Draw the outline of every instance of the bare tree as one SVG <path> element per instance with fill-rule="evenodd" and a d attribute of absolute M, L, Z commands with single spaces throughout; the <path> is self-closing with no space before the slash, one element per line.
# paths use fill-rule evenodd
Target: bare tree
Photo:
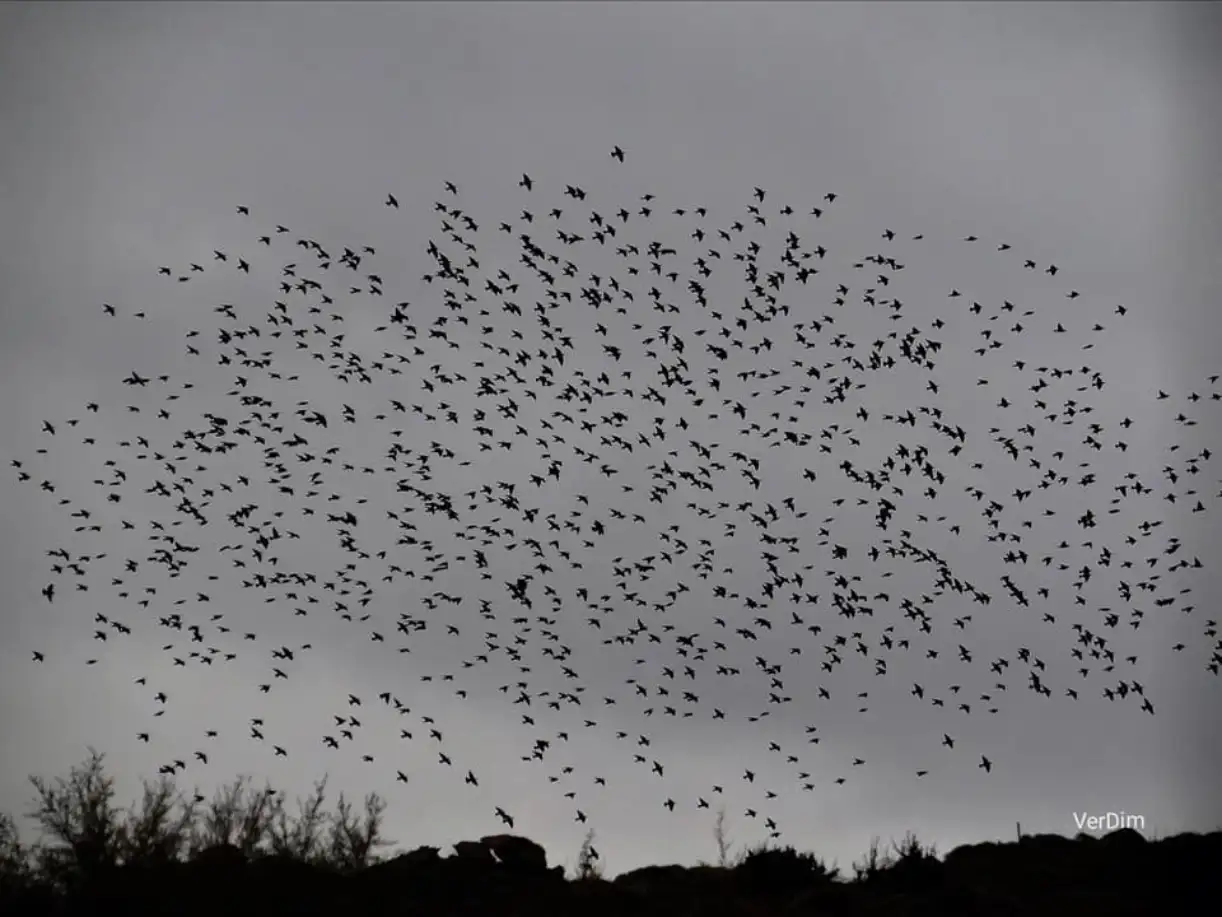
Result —
<path fill-rule="evenodd" d="M 595 832 L 592 827 L 586 835 L 579 851 L 576 867 L 576 877 L 581 880 L 600 879 L 603 874 L 603 867 L 600 861 L 599 854 L 593 846 Z"/>
<path fill-rule="evenodd" d="M 724 806 L 719 809 L 714 828 L 714 835 L 718 850 L 718 858 L 717 865 L 723 869 L 733 865 L 730 854 L 731 844 L 725 833 L 725 811 Z"/>
<path fill-rule="evenodd" d="M 862 860 L 852 864 L 855 879 L 860 882 L 868 881 L 875 876 L 887 870 L 893 863 L 892 857 L 881 849 L 879 837 L 872 837 L 870 846 Z"/>
<path fill-rule="evenodd" d="M 239 776 L 231 784 L 219 788 L 198 822 L 197 828 L 191 840 L 191 848 L 196 852 L 211 846 L 230 844 L 238 848 L 246 856 L 253 856 L 260 852 L 260 844 L 264 841 L 275 813 L 282 805 L 282 796 L 268 786 L 262 791 L 249 793 L 249 777 Z"/>
<path fill-rule="evenodd" d="M 893 839 L 892 844 L 894 854 L 890 857 L 894 861 L 937 858 L 936 845 L 932 844 L 926 846 L 921 844 L 914 832 L 908 831 L 902 842 L 896 843 Z"/>
<path fill-rule="evenodd" d="M 120 832 L 119 813 L 114 804 L 114 778 L 106 775 L 103 768 L 104 755 L 91 748 L 85 762 L 73 768 L 67 778 L 59 777 L 53 783 L 36 776 L 29 778 L 37 793 L 28 816 L 57 843 L 42 857 L 45 867 L 60 874 L 64 868 L 71 867 L 78 876 L 86 877 L 117 864 L 117 843 Z"/>
<path fill-rule="evenodd" d="M 116 841 L 119 857 L 124 863 L 157 865 L 176 860 L 188 848 L 197 816 L 197 804 L 194 798 L 187 800 L 179 793 L 173 779 L 163 776 L 156 782 L 144 782 L 142 802 L 138 810 L 134 805 L 128 809 L 126 820 L 120 824 Z"/>
<path fill-rule="evenodd" d="M 336 812 L 331 819 L 329 839 L 328 860 L 342 872 L 360 869 L 376 861 L 375 848 L 394 843 L 380 836 L 386 804 L 375 791 L 365 797 L 363 818 L 354 815 L 351 803 L 347 801 L 342 793 L 337 802 Z"/>
<path fill-rule="evenodd" d="M 277 805 L 268 830 L 269 849 L 272 853 L 286 855 L 309 862 L 317 862 L 327 854 L 322 845 L 323 839 L 320 832 L 328 820 L 322 809 L 327 779 L 326 775 L 315 784 L 313 794 L 298 802 L 299 816 L 291 821 L 283 805 Z"/>

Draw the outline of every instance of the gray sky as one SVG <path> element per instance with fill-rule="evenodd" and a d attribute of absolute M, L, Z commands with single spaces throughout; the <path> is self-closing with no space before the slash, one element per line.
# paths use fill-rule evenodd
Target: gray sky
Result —
<path fill-rule="evenodd" d="M 206 789 L 243 772 L 299 795 L 326 770 L 333 789 L 387 796 L 389 837 L 406 847 L 498 831 L 495 805 L 566 863 L 591 825 L 611 874 L 643 864 L 713 859 L 712 814 L 724 802 L 732 840 L 755 843 L 774 817 L 785 841 L 848 865 L 870 842 L 913 830 L 940 849 L 1024 830 L 1074 833 L 1074 811 L 1138 813 L 1152 833 L 1213 828 L 1221 819 L 1218 678 L 1207 673 L 1221 588 L 1207 545 L 1217 542 L 1218 414 L 1218 225 L 1217 12 L 1208 4 L 36 4 L 0 6 L 0 218 L 0 450 L 33 477 L 7 467 L 0 493 L 0 808 L 23 809 L 30 775 L 65 772 L 92 745 L 106 752 L 126 798 L 167 760 L 189 760 L 180 782 Z M 145 489 L 174 476 L 133 444 L 142 435 L 163 453 L 208 410 L 241 421 L 233 377 L 241 374 L 316 457 L 335 444 L 336 465 L 291 466 L 296 497 L 276 492 L 257 445 L 179 464 L 197 506 L 214 492 L 203 528 Z M 530 309 L 546 293 L 520 262 L 520 232 L 579 269 L 553 319 L 574 342 L 551 390 L 538 385 L 539 358 L 518 369 L 539 398 L 509 389 L 523 413 L 506 422 L 475 384 L 510 363 L 479 343 L 533 352 L 545 344 Z M 366 363 L 411 348 L 385 324 L 395 302 L 407 301 L 423 355 L 370 385 L 342 382 L 265 323 L 278 298 L 290 303 L 296 328 L 324 319 Z M 259 567 L 226 517 L 244 503 L 299 539 L 276 542 L 280 570 L 317 573 L 313 587 L 241 588 Z M 450 311 L 425 248 L 431 238 L 461 264 L 469 254 L 443 234 L 435 200 L 474 218 L 472 287 L 479 302 Z M 912 330 L 943 343 L 935 366 L 856 371 L 844 403 L 823 403 L 847 355 L 867 362 L 873 341 Z M 896 514 L 885 537 L 874 525 L 878 495 L 841 473 L 841 461 L 878 472 L 899 443 L 924 444 L 944 483 L 894 471 Z M 461 520 L 403 511 L 450 566 L 428 583 L 429 550 L 405 544 L 382 509 L 410 504 L 394 480 L 453 495 Z M 742 332 L 732 324 L 750 290 L 732 254 L 758 241 L 760 281 L 782 269 L 788 314 Z M 700 409 L 675 385 L 662 406 L 641 400 L 658 369 L 642 341 L 665 325 L 682 338 Z M 583 388 L 604 371 L 634 398 L 593 399 L 586 421 L 623 409 L 624 428 L 589 434 L 553 415 L 566 382 Z M 866 553 L 902 528 L 993 601 L 936 588 L 933 565 Z M 431 459 L 432 478 L 358 471 L 385 465 L 392 422 L 417 454 L 439 441 L 457 456 Z M 272 370 L 216 366 L 218 326 L 263 328 L 239 346 L 276 352 Z M 200 548 L 177 579 L 152 562 L 149 522 L 178 520 L 175 537 Z M 761 549 L 820 602 L 791 604 L 788 582 L 764 611 L 710 593 L 714 584 L 758 601 L 769 578 Z M 669 462 L 715 485 L 648 502 L 652 470 Z M 828 250 L 806 287 L 781 260 L 788 231 Z M 655 240 L 674 249 L 675 284 L 613 250 Z M 591 274 L 617 278 L 636 298 L 594 311 L 577 294 Z M 53 604 L 40 596 L 56 549 L 109 556 L 61 578 Z M 534 571 L 530 612 L 510 600 L 504 584 L 537 564 L 523 538 L 540 540 L 552 572 Z M 509 479 L 536 521 L 461 494 Z M 277 288 L 289 262 L 336 300 L 321 317 L 303 314 L 318 297 Z M 375 594 L 366 608 L 321 586 L 350 561 Z M 835 615 L 836 575 L 856 576 L 872 617 Z M 514 528 L 487 548 L 492 579 L 480 580 L 466 524 Z M 358 510 L 361 560 L 341 549 L 325 513 Z M 333 253 L 372 245 L 356 275 L 291 244 L 305 237 Z M 1075 622 L 1108 639 L 1116 661 L 1073 658 Z M 501 268 L 521 283 L 518 320 L 483 286 Z M 537 489 L 528 476 L 548 469 L 534 438 L 555 433 L 561 480 Z M 473 411 L 483 408 L 497 441 L 531 430 L 513 449 L 480 452 Z M 598 437 L 649 435 L 656 417 L 667 440 L 628 454 Z M 704 255 L 710 318 L 685 291 L 695 258 Z M 718 394 L 707 387 L 710 340 L 731 348 Z M 922 405 L 969 434 L 956 459 Z M 1158 713 L 1100 693 L 1138 680 Z M 1048 697 L 1031 692 L 1020 646 L 1043 664 Z M 202 628 L 203 643 L 156 623 L 173 611 Z M 733 507 L 747 500 L 780 516 L 763 531 Z M 350 714 L 362 722 L 336 752 L 321 743 Z M 592 240 L 591 209 L 620 226 L 605 247 Z M 316 517 L 300 514 L 311 470 L 322 472 Z M 298 399 L 331 417 L 326 431 L 293 417 Z M 742 477 L 736 449 L 762 461 L 758 492 Z M 346 292 L 370 272 L 383 277 L 383 297 Z M 774 348 L 753 354 L 719 336 L 724 323 L 749 346 L 768 336 Z M 707 580 L 693 570 L 703 537 L 716 549 Z M 111 579 L 158 590 L 146 610 Z M 208 666 L 185 654 L 211 646 L 238 658 Z M 1029 451 L 1016 463 L 993 441 L 992 427 Z M 1150 493 L 1110 504 L 1131 472 Z M 131 629 L 93 640 L 97 612 Z M 651 285 L 684 309 L 662 315 L 649 306 Z M 136 390 L 120 381 L 132 371 L 173 380 Z M 406 639 L 394 629 L 401 612 L 430 623 Z M 902 612 L 905 596 L 925 609 L 931 634 Z M 760 533 L 800 540 L 800 552 L 759 544 Z M 654 555 L 649 579 L 613 571 Z M 103 534 L 73 533 L 82 506 Z M 498 688 L 528 681 L 529 708 Z M 552 740 L 543 761 L 523 762 L 538 737 Z M 1004 574 L 1028 594 L 1026 609 L 1007 597 Z M 995 531 L 980 514 L 992 499 L 1003 505 Z M 385 690 L 412 710 L 401 716 L 376 699 Z M 1102 425 L 1099 451 L 1083 444 L 1089 422 Z M 440 314 L 454 348 L 427 334 Z M 1067 398 L 1093 410 L 1063 423 Z M 874 253 L 897 259 L 902 272 L 862 260 Z M 782 666 L 778 690 L 755 660 Z M 723 397 L 748 408 L 741 422 L 719 404 Z M 1070 483 L 1038 488 L 1049 466 Z M 585 531 L 549 531 L 548 513 Z M 582 685 L 581 704 L 547 702 Z M 587 241 L 561 246 L 553 223 Z M 674 524 L 687 553 L 659 539 Z M 812 439 L 771 449 L 787 430 Z M 369 621 L 339 619 L 337 599 Z M 383 580 L 390 562 L 418 575 Z M 722 445 L 703 460 L 688 441 Z M 838 665 L 820 668 L 839 634 Z M 691 589 L 659 613 L 679 581 Z M 463 598 L 427 607 L 436 590 Z M 886 421 L 912 409 L 915 428 Z M 233 302 L 241 322 L 212 311 Z M 623 347 L 619 365 L 599 345 Z"/>

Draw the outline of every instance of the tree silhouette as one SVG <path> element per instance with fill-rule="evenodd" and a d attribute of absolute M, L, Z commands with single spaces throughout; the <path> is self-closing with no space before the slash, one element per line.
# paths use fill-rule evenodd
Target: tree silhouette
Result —
<path fill-rule="evenodd" d="M 731 854 L 722 809 L 713 828 L 723 866 L 646 866 L 606 880 L 591 829 L 584 838 L 571 882 L 561 867 L 475 853 L 493 841 L 537 848 L 528 838 L 502 835 L 454 844 L 471 854 L 440 857 L 438 847 L 426 846 L 385 858 L 376 852 L 391 843 L 380 834 L 386 803 L 371 792 L 360 809 L 341 795 L 332 814 L 324 811 L 326 777 L 317 782 L 292 816 L 285 809 L 284 794 L 269 787 L 255 791 L 245 776 L 219 789 L 211 801 L 180 793 L 171 777 L 145 782 L 142 796 L 126 810 L 115 805 L 114 780 L 104 772 L 104 756 L 91 749 L 88 758 L 63 778 L 30 778 L 36 792 L 28 814 L 44 835 L 32 845 L 21 841 L 15 819 L 0 812 L 0 914 L 67 917 L 112 913 L 211 917 L 255 901 L 274 901 L 277 912 L 323 915 L 341 908 L 372 917 L 402 913 L 405 894 L 418 917 L 446 914 L 565 913 L 659 917 L 681 911 L 748 917 L 785 913 L 993 913 L 1047 909 L 1052 901 L 1074 900 L 1076 914 L 1179 912 L 1176 903 L 1222 895 L 1222 883 L 1212 867 L 1222 855 L 1222 834 L 1173 836 L 1154 842 L 1127 828 L 1102 837 L 1030 835 L 1008 844 L 986 843 L 960 846 L 942 859 L 910 833 L 884 853 L 876 838 L 847 881 L 812 853 L 763 844 Z"/>

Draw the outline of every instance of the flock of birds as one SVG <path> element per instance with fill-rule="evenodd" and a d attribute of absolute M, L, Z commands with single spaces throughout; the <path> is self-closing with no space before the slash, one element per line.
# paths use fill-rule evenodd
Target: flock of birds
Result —
<path fill-rule="evenodd" d="M 916 777 L 963 748 L 972 717 L 999 713 L 1009 687 L 1072 702 L 1088 688 L 1155 713 L 1137 673 L 1136 632 L 1148 614 L 1195 612 L 1174 573 L 1203 566 L 1154 516 L 1167 503 L 1207 511 L 1195 483 L 1212 453 L 1178 442 L 1164 446 L 1166 465 L 1151 479 L 1121 468 L 1132 419 L 1104 419 L 1089 401 L 1106 383 L 1091 366 L 1052 365 L 1050 344 L 1074 328 L 1075 363 L 1127 313 L 1121 304 L 1096 321 L 1072 288 L 1041 309 L 947 290 L 944 319 L 894 297 L 904 285 L 897 232 L 882 230 L 873 254 L 846 257 L 843 277 L 825 280 L 838 255 L 822 244 L 838 196 L 829 192 L 795 210 L 756 187 L 744 212 L 719 223 L 707 208 L 666 205 L 649 193 L 625 206 L 594 203 L 574 184 L 555 197 L 523 174 L 518 216 L 485 226 L 448 181 L 436 206 L 441 234 L 427 245 L 426 303 L 387 302 L 373 246 L 326 246 L 238 206 L 244 240 L 202 262 L 158 271 L 181 285 L 214 271 L 237 272 L 268 295 L 194 314 L 174 373 L 128 372 L 129 403 L 114 408 L 143 432 L 116 440 L 94 400 L 77 416 L 43 422 L 44 445 L 106 456 L 93 490 L 68 496 L 40 459 L 11 462 L 19 479 L 57 501 L 75 531 L 51 556 L 46 601 L 106 590 L 113 613 L 93 617 L 98 651 L 136 631 L 161 630 L 173 666 L 226 673 L 226 664 L 253 653 L 266 675 L 250 689 L 266 695 L 303 677 L 312 644 L 269 639 L 265 632 L 324 620 L 356 631 L 375 654 L 415 654 L 375 669 L 385 686 L 376 699 L 348 693 L 318 732 L 316 748 L 354 754 L 370 704 L 395 713 L 404 750 L 391 761 L 361 753 L 390 780 L 408 784 L 431 761 L 478 788 L 477 764 L 452 760 L 439 719 L 415 710 L 412 680 L 431 681 L 466 700 L 483 673 L 524 728 L 523 762 L 543 769 L 581 822 L 607 778 L 556 760 L 579 730 L 608 730 L 657 791 L 657 806 L 706 808 L 732 785 L 751 797 L 743 813 L 779 839 L 786 790 L 809 792 L 845 783 L 866 761 L 812 762 L 831 703 L 868 713 L 871 693 L 847 690 L 841 672 L 859 669 L 944 719 Z M 757 787 L 755 769 L 737 769 L 705 788 L 671 775 L 657 737 L 617 727 L 649 720 L 678 742 L 683 719 L 732 722 L 760 733 L 759 749 L 792 774 L 792 787 Z M 973 641 L 974 605 L 1045 634 L 1065 651 L 1060 671 L 1034 650 Z M 995 580 L 971 581 L 945 557 L 956 543 L 1001 565 Z M 1222 660 L 1216 619 L 1205 619 L 1200 646 L 1172 645 L 1218 676 Z M 1222 400 L 1216 374 L 1172 407 L 1185 437 L 1199 405 Z M 957 359 L 976 362 L 980 373 L 938 373 L 945 338 L 975 341 Z M 807 721 L 803 747 L 785 747 L 767 734 L 771 716 Z M 248 736 L 278 758 L 290 754 L 255 706 Z M 172 751 L 161 771 L 172 775 L 208 758 L 207 744 Z M 1060 268 L 1020 258 L 1012 266 L 1053 285 Z M 327 537 L 331 570 L 293 552 Z M 105 321 L 153 321 L 145 311 L 103 304 Z M 341 383 L 332 403 L 302 397 L 320 378 Z M 174 690 L 136 677 L 163 716 Z M 1010 246 L 967 237 L 961 243 L 1010 260 Z M 218 373 L 227 390 L 196 388 L 191 372 Z M 987 412 L 954 408 L 1002 388 Z M 990 684 L 977 696 L 962 687 L 974 671 Z M 968 763 L 991 772 L 992 758 L 970 748 Z M 229 408 L 191 412 L 201 394 Z M 1036 335 L 1040 356 L 1023 360 L 1022 344 Z M 515 816 L 491 803 L 488 810 L 512 829 Z M 617 672 L 617 688 L 582 667 Z M 251 597 L 239 612 L 231 585 Z M 132 739 L 156 741 L 154 723 Z M 879 387 L 894 404 L 866 400 Z"/>

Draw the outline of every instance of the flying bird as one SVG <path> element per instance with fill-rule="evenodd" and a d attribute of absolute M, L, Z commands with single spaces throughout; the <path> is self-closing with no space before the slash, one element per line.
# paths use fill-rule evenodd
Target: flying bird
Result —
<path fill-rule="evenodd" d="M 580 730 L 607 741 L 606 764 L 647 771 L 646 804 L 668 809 L 749 792 L 742 809 L 778 836 L 785 811 L 846 785 L 846 776 L 814 782 L 821 728 L 790 748 L 783 726 L 797 709 L 836 710 L 825 726 L 870 713 L 898 667 L 919 669 L 895 701 L 912 705 L 951 755 L 983 714 L 1003 714 L 1015 692 L 1078 699 L 1078 682 L 1094 681 L 1106 700 L 1152 716 L 1155 706 L 1129 671 L 1155 652 L 1116 638 L 1143 627 L 1147 608 L 1202 614 L 1185 584 L 1209 557 L 1145 511 L 1153 500 L 1207 512 L 1212 456 L 1185 429 L 1205 430 L 1219 375 L 1138 395 L 1147 411 L 1130 419 L 1103 400 L 1110 362 L 1064 354 L 1103 346 L 1127 307 L 1109 305 L 1107 333 L 1087 288 L 1063 289 L 1058 271 L 958 232 L 942 236 L 962 260 L 941 267 L 932 301 L 914 280 L 926 233 L 875 226 L 882 251 L 857 251 L 835 239 L 835 192 L 782 201 L 756 185 L 730 213 L 663 192 L 601 193 L 602 184 L 520 176 L 539 206 L 502 214 L 451 195 L 425 211 L 436 224 L 418 258 L 423 292 L 399 291 L 398 253 L 350 239 L 268 224 L 157 270 L 202 295 L 156 312 L 91 311 L 99 333 L 125 336 L 128 317 L 188 338 L 176 361 L 120 371 L 122 399 L 101 380 L 83 405 L 48 413 L 11 472 L 62 520 L 62 540 L 44 559 L 42 594 L 67 619 L 78 603 L 94 663 L 137 631 L 169 665 L 243 690 L 249 749 L 287 759 L 290 736 L 269 696 L 306 684 L 330 693 L 306 739 L 341 759 L 376 763 L 367 743 L 397 716 L 400 741 L 391 784 L 437 780 L 428 749 L 475 788 L 478 756 L 455 741 L 440 696 L 470 703 L 492 682 L 524 744 L 518 755 L 533 787 L 573 803 L 577 823 L 625 800 L 605 791 L 619 785 L 565 753 Z M 363 654 L 371 678 L 396 659 L 398 675 L 369 694 L 376 716 L 309 650 L 329 632 Z M 661 739 L 710 729 L 736 756 L 710 759 L 718 783 L 696 787 Z M 1222 666 L 1213 621 L 1166 649 L 1215 677 Z M 1047 638 L 1023 647 L 990 627 L 1000 609 Z M 229 296 L 203 265 L 232 260 L 244 277 L 242 296 Z M 1007 300 L 991 294 L 967 257 L 983 257 L 1008 277 Z M 177 712 L 151 667 L 134 682 L 154 694 L 150 718 Z M 1153 470 L 1132 465 L 1127 453 L 1143 417 Z M 166 775 L 207 756 L 187 745 Z M 489 788 L 507 769 L 482 767 Z"/>

